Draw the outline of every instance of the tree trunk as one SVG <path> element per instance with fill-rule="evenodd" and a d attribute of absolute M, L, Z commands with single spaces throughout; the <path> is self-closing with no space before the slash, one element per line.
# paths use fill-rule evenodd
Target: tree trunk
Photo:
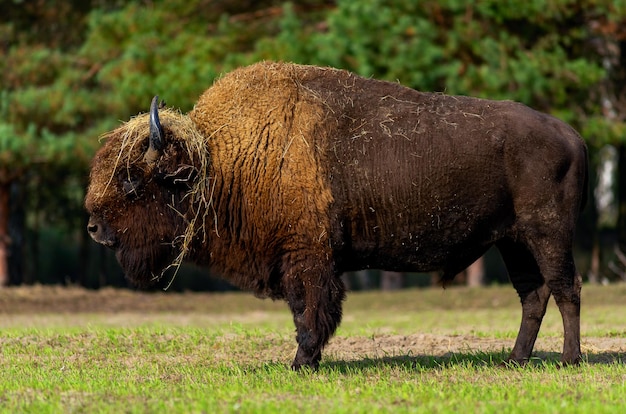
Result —
<path fill-rule="evenodd" d="M 381 275 L 381 289 L 384 291 L 394 290 L 398 290 L 402 288 L 403 282 L 403 274 L 400 272 L 387 271 L 383 271 Z"/>
<path fill-rule="evenodd" d="M 92 242 L 86 230 L 88 219 L 86 215 L 84 220 L 83 225 L 79 234 L 79 266 L 77 278 L 72 282 L 77 284 L 82 287 L 87 287 L 87 275 L 91 258 L 90 249 L 90 242 Z"/>
<path fill-rule="evenodd" d="M 617 246 L 621 251 L 622 253 L 626 253 L 626 143 L 621 143 L 618 147 L 618 188 L 617 192 L 618 200 L 618 210 L 617 233 Z"/>
<path fill-rule="evenodd" d="M 482 256 L 478 259 L 466 269 L 466 273 L 467 285 L 470 287 L 479 287 L 484 285 L 485 272 L 484 265 L 484 256 Z"/>
<path fill-rule="evenodd" d="M 594 284 L 600 284 L 600 276 L 601 254 L 601 249 L 599 237 L 596 230 L 596 233 L 593 238 L 593 243 L 591 252 L 590 265 L 588 276 L 589 283 Z"/>
<path fill-rule="evenodd" d="M 10 202 L 9 225 L 8 230 L 11 242 L 9 252 L 9 257 L 8 264 L 9 268 L 8 272 L 10 276 L 9 285 L 17 286 L 23 284 L 24 264 L 24 255 L 23 253 L 26 229 L 25 196 L 24 186 L 19 180 L 15 179 L 11 185 Z"/>
<path fill-rule="evenodd" d="M 370 270 L 361 270 L 357 272 L 356 273 L 356 277 L 361 290 L 368 290 L 372 288 L 372 275 Z"/>
<path fill-rule="evenodd" d="M 10 240 L 8 228 L 9 226 L 10 206 L 9 202 L 10 198 L 10 183 L 1 182 L 0 185 L 0 288 L 9 285 L 9 275 L 8 258 L 9 254 Z"/>

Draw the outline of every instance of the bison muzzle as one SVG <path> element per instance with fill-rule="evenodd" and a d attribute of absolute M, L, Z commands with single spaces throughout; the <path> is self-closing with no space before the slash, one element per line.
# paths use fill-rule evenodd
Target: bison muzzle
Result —
<path fill-rule="evenodd" d="M 202 95 L 188 115 L 160 105 L 156 97 L 148 114 L 141 114 L 111 132 L 93 162 L 85 205 L 91 217 L 87 230 L 96 241 L 114 249 L 127 277 L 137 285 L 148 285 L 161 279 L 165 270 L 186 260 L 210 267 L 234 285 L 263 297 L 286 300 L 293 314 L 298 348 L 292 367 L 318 366 L 323 348 L 340 323 L 345 289 L 340 277 L 343 272 L 369 268 L 415 272 L 442 271 L 443 281 L 451 279 L 495 244 L 501 254 L 522 305 L 522 321 L 516 341 L 508 360 L 524 364 L 530 357 L 550 295 L 554 297 L 562 315 L 564 330 L 563 363 L 577 363 L 580 359 L 580 277 L 575 268 L 572 249 L 576 220 L 585 201 L 587 181 L 587 153 L 581 137 L 565 123 L 518 103 L 420 92 L 393 83 L 363 78 L 339 69 L 266 62 L 239 69 L 222 77 Z"/>

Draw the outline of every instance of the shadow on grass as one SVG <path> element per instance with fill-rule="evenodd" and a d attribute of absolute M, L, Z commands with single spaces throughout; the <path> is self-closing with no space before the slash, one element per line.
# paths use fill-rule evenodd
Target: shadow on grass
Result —
<path fill-rule="evenodd" d="M 441 356 L 413 355 L 388 356 L 377 358 L 365 358 L 358 360 L 345 361 L 333 360 L 322 361 L 321 370 L 326 369 L 342 373 L 383 368 L 399 368 L 405 370 L 423 371 L 448 368 L 456 366 L 469 367 L 496 367 L 500 366 L 504 369 L 533 368 L 550 367 L 554 368 L 562 366 L 560 362 L 561 354 L 557 352 L 535 352 L 527 365 L 523 367 L 513 364 L 503 364 L 508 354 L 505 350 L 497 352 L 452 353 Z M 626 354 L 621 352 L 601 352 L 583 354 L 583 364 L 595 365 L 626 364 Z"/>
<path fill-rule="evenodd" d="M 502 364 L 510 352 L 505 350 L 493 352 L 451 353 L 442 356 L 420 355 L 407 355 L 387 356 L 344 361 L 324 358 L 320 366 L 320 372 L 331 372 L 348 375 L 360 372 L 395 369 L 418 372 L 439 370 L 457 367 L 466 368 L 497 368 L 515 370 L 550 370 L 563 368 L 560 359 L 562 355 L 558 352 L 535 352 L 527 365 L 521 366 L 513 364 Z M 583 354 L 583 365 L 603 365 L 626 364 L 626 353 L 622 352 L 598 352 Z M 284 362 L 265 362 L 258 366 L 244 368 L 245 372 L 274 372 L 289 369 L 289 365 Z M 311 373 L 311 369 L 303 368 L 300 373 Z M 575 371 L 578 367 L 567 367 Z"/>

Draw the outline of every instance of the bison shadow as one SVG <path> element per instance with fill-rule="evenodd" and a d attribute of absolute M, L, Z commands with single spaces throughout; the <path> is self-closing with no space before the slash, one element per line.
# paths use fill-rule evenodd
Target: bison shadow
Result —
<path fill-rule="evenodd" d="M 503 363 L 510 352 L 503 350 L 494 352 L 450 353 L 441 356 L 423 355 L 404 355 L 384 356 L 376 358 L 366 357 L 347 361 L 332 359 L 332 355 L 323 359 L 319 367 L 320 372 L 334 372 L 342 374 L 349 374 L 362 371 L 375 371 L 382 368 L 390 368 L 417 372 L 450 368 L 455 366 L 468 367 L 499 367 L 503 369 L 534 369 L 561 368 L 561 352 L 535 351 L 528 364 L 522 367 L 518 365 Z M 626 352 L 590 352 L 583 355 L 583 365 L 601 365 L 622 364 L 626 363 Z M 269 371 L 273 372 L 288 369 L 289 365 L 282 361 L 272 361 L 249 367 L 245 371 L 253 372 Z M 311 369 L 303 368 L 301 372 L 310 373 Z"/>
<path fill-rule="evenodd" d="M 535 352 L 528 364 L 524 367 L 514 364 L 503 363 L 508 355 L 508 351 L 499 351 L 497 352 L 451 353 L 442 356 L 422 355 L 408 355 L 386 356 L 375 358 L 368 357 L 361 359 L 345 361 L 328 359 L 321 362 L 320 369 L 334 371 L 347 374 L 353 372 L 381 368 L 395 368 L 418 371 L 443 369 L 455 366 L 480 367 L 499 366 L 504 369 L 561 367 L 561 352 Z M 620 352 L 591 352 L 583 354 L 583 364 L 595 365 L 626 364 L 626 353 Z"/>

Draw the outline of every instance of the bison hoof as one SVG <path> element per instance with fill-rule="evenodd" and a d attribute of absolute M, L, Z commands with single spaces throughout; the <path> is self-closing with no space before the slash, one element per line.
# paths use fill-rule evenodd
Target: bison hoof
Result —
<path fill-rule="evenodd" d="M 308 371 L 306 370 L 314 371 L 318 370 L 319 366 L 319 362 L 307 362 L 305 363 L 294 360 L 294 361 L 291 366 L 292 370 L 297 371 Z"/>
<path fill-rule="evenodd" d="M 561 360 L 561 365 L 564 366 L 579 366 L 582 361 L 583 361 L 582 357 L 583 356 L 579 354 L 573 357 L 569 357 L 563 356 Z"/>
<path fill-rule="evenodd" d="M 291 369 L 295 371 L 303 372 L 310 371 L 316 371 L 318 370 L 320 366 L 319 362 L 311 362 L 303 364 L 296 361 L 292 361 L 294 362 L 291 365 Z"/>
<path fill-rule="evenodd" d="M 301 371 L 304 367 L 314 371 L 319 368 L 319 363 L 321 359 L 321 349 L 310 350 L 306 351 L 303 347 L 299 345 L 296 354 L 295 358 L 291 366 L 294 371 Z"/>

